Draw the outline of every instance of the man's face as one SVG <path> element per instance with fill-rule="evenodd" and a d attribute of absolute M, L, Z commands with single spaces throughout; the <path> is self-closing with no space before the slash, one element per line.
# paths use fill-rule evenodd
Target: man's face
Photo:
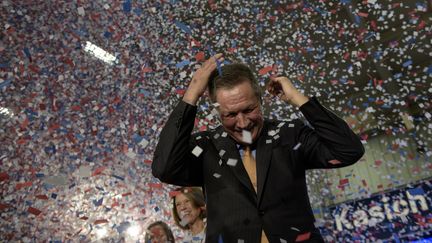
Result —
<path fill-rule="evenodd" d="M 263 117 L 259 100 L 256 96 L 249 82 L 245 81 L 228 90 L 223 88 L 216 91 L 216 101 L 219 105 L 218 109 L 219 111 L 222 124 L 228 134 L 240 144 L 248 144 L 244 141 L 243 134 L 243 130 L 250 132 L 252 138 L 252 142 L 255 142 L 259 135 L 263 126 Z"/>

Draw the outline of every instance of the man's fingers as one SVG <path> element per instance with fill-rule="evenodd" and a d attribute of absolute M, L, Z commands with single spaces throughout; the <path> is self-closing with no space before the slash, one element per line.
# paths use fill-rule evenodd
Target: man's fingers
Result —
<path fill-rule="evenodd" d="M 220 63 L 224 61 L 224 58 L 222 53 L 219 53 L 211 57 L 205 61 L 202 67 L 205 68 L 214 68 L 218 63 L 218 62 Z"/>

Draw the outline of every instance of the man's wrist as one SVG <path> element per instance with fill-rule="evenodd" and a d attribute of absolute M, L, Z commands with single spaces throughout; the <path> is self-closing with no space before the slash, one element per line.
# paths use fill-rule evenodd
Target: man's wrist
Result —
<path fill-rule="evenodd" d="M 290 103 L 297 107 L 301 107 L 301 106 L 309 101 L 309 98 L 306 96 L 300 93 L 299 93 L 295 95 L 291 98 Z"/>
<path fill-rule="evenodd" d="M 189 90 L 187 90 L 184 95 L 182 100 L 187 103 L 191 105 L 196 106 L 196 104 L 199 98 L 200 97 L 195 94 L 194 94 Z"/>

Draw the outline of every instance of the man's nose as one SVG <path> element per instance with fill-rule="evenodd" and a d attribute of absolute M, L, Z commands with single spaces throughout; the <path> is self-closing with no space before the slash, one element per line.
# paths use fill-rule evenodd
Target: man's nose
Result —
<path fill-rule="evenodd" d="M 244 114 L 240 113 L 238 113 L 237 116 L 237 127 L 241 129 L 246 129 L 248 127 L 249 123 L 249 122 L 247 118 Z"/>

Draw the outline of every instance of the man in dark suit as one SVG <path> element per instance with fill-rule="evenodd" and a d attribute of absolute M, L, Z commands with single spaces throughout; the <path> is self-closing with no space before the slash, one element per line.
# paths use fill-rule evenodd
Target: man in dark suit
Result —
<path fill-rule="evenodd" d="M 314 219 L 307 192 L 305 170 L 316 168 L 337 168 L 353 164 L 363 156 L 364 150 L 360 140 L 351 130 L 345 122 L 319 104 L 316 98 L 308 98 L 298 91 L 286 77 L 278 77 L 270 81 L 268 91 L 286 102 L 299 108 L 307 120 L 308 124 L 298 120 L 284 122 L 267 120 L 263 118 L 261 107 L 261 93 L 260 88 L 251 70 L 243 64 L 233 64 L 217 67 L 223 60 L 222 54 L 218 54 L 205 62 L 195 73 L 183 98 L 174 109 L 161 133 L 159 142 L 154 155 L 152 170 L 154 176 L 167 183 L 183 186 L 202 186 L 206 196 L 208 217 L 206 242 L 216 242 L 220 239 L 227 243 L 236 242 L 256 243 L 263 242 L 323 242 L 321 235 L 314 225 Z M 197 109 L 196 103 L 208 88 L 211 99 L 217 107 L 222 125 L 214 130 L 192 134 Z"/>

